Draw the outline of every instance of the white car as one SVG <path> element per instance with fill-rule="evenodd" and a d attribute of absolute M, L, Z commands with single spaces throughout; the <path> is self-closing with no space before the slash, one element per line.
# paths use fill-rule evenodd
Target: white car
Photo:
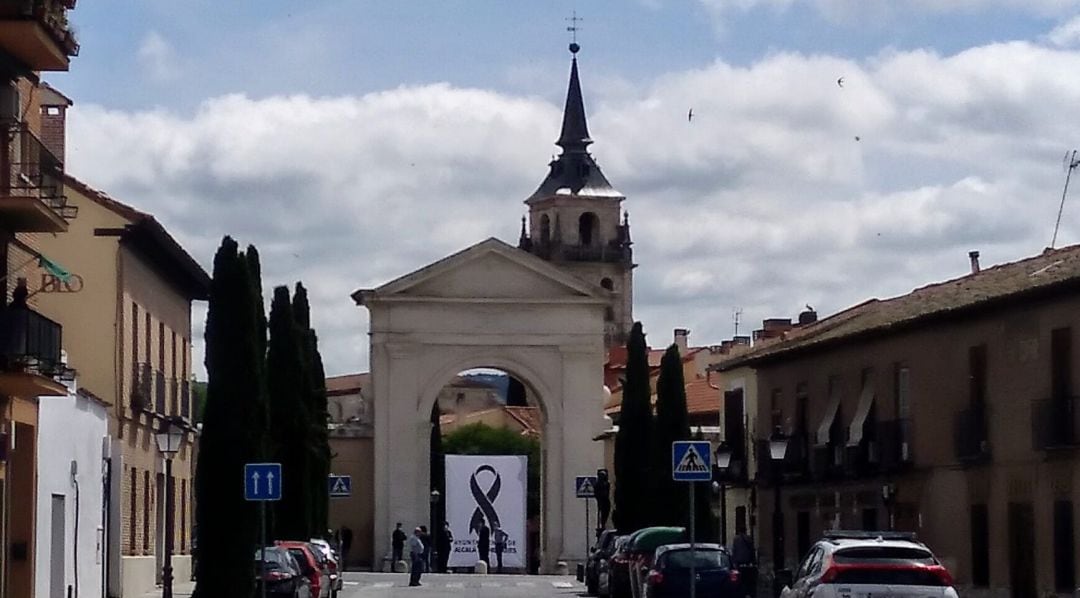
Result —
<path fill-rule="evenodd" d="M 824 534 L 824 538 L 813 545 L 795 573 L 780 571 L 776 579 L 782 587 L 780 598 L 958 598 L 950 573 L 937 559 L 927 546 L 917 541 L 913 533 L 894 532 L 831 531 Z"/>
<path fill-rule="evenodd" d="M 329 564 L 331 598 L 336 598 L 338 593 L 343 589 L 343 577 L 337 553 L 326 540 L 314 538 L 309 542 L 318 549 Z"/>

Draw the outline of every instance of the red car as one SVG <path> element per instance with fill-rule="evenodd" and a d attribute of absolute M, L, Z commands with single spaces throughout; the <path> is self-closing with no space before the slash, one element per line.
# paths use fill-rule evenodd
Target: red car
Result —
<path fill-rule="evenodd" d="M 298 563 L 304 576 L 310 580 L 311 586 L 311 598 L 329 598 L 331 594 L 331 582 L 328 570 L 320 564 L 320 560 L 316 555 L 317 547 L 312 546 L 309 542 L 299 541 L 276 541 L 275 545 L 285 548 L 295 559 Z"/>

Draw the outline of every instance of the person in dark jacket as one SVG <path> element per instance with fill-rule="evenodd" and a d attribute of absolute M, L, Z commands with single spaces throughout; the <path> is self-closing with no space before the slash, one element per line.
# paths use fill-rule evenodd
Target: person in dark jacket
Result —
<path fill-rule="evenodd" d="M 420 540 L 424 544 L 423 559 L 426 573 L 432 571 L 431 554 L 433 548 L 432 537 L 426 525 L 422 525 L 418 527 L 421 531 Z"/>
<path fill-rule="evenodd" d="M 403 557 L 403 552 L 407 537 L 405 533 L 402 529 L 402 523 L 398 522 L 395 529 L 392 533 L 392 538 L 393 562 L 391 566 L 394 567 Z"/>
<path fill-rule="evenodd" d="M 478 552 L 478 560 L 482 561 L 486 564 L 490 566 L 489 560 L 490 548 L 490 529 L 487 525 L 486 521 L 482 520 L 478 531 L 478 542 L 477 546 Z"/>
<path fill-rule="evenodd" d="M 338 532 L 338 537 L 340 548 L 340 565 L 341 571 L 345 572 L 349 551 L 350 551 L 353 539 L 353 532 L 349 527 L 342 525 Z"/>
<path fill-rule="evenodd" d="M 757 596 L 757 582 L 758 572 L 756 560 L 756 552 L 752 538 L 748 535 L 745 527 L 739 527 L 732 542 L 731 555 L 732 564 L 736 567 L 740 574 L 739 578 L 744 596 Z"/>
<path fill-rule="evenodd" d="M 437 548 L 438 572 L 445 573 L 448 569 L 448 563 L 453 546 L 453 535 L 449 523 L 445 521 L 444 528 L 438 536 Z"/>

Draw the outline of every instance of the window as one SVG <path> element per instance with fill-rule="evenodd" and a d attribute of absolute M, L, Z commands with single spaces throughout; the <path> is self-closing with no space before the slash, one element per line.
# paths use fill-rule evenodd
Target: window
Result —
<path fill-rule="evenodd" d="M 132 307 L 132 353 L 133 363 L 135 364 L 139 363 L 139 342 L 140 338 L 139 333 L 139 305 L 133 302 Z"/>
<path fill-rule="evenodd" d="M 969 392 L 970 401 L 973 406 L 981 406 L 985 405 L 986 396 L 987 374 L 987 347 L 985 343 L 969 347 L 969 379 L 970 383 Z"/>
<path fill-rule="evenodd" d="M 150 472 L 146 470 L 143 475 L 143 495 L 144 499 L 143 510 L 142 528 L 143 534 L 143 549 L 144 553 L 149 553 L 150 549 L 150 526 L 149 528 L 151 509 L 151 495 Z"/>
<path fill-rule="evenodd" d="M 187 499 L 188 487 L 186 478 L 181 480 L 180 507 L 180 553 L 186 551 L 187 527 L 187 507 L 188 503 Z"/>
<path fill-rule="evenodd" d="M 878 510 L 875 508 L 864 508 L 862 511 L 862 529 L 866 531 L 878 531 Z"/>
<path fill-rule="evenodd" d="M 180 345 L 181 363 L 180 378 L 183 380 L 188 380 L 188 342 L 186 338 L 180 338 Z"/>
<path fill-rule="evenodd" d="M 551 231 L 550 220 L 549 216 L 545 214 L 541 218 L 540 230 L 541 242 L 543 244 L 548 244 L 551 239 Z"/>
<path fill-rule="evenodd" d="M 733 452 L 732 457 L 733 461 L 740 461 L 745 458 L 745 454 L 744 401 L 742 387 L 724 392 L 724 438 Z"/>
<path fill-rule="evenodd" d="M 172 330 L 171 337 L 171 342 L 170 363 L 171 367 L 170 371 L 173 378 L 179 379 L 181 378 L 180 374 L 177 370 L 177 359 L 178 337 L 176 332 Z"/>
<path fill-rule="evenodd" d="M 151 363 L 151 336 L 152 338 L 151 329 L 152 322 L 151 319 L 151 314 L 147 312 L 145 315 L 145 363 Z"/>
<path fill-rule="evenodd" d="M 808 434 L 808 403 L 809 399 L 808 394 L 808 382 L 799 382 L 796 387 L 796 424 L 798 432 L 804 434 Z"/>
<path fill-rule="evenodd" d="M 897 363 L 894 367 L 894 393 L 896 404 L 895 406 L 898 419 L 906 420 L 910 418 L 910 368 Z"/>
<path fill-rule="evenodd" d="M 770 427 L 771 432 L 782 425 L 782 410 L 781 406 L 782 396 L 782 389 L 773 389 L 770 399 L 770 412 L 771 416 Z"/>
<path fill-rule="evenodd" d="M 745 506 L 738 506 L 735 510 L 735 527 L 736 533 L 745 532 L 748 530 L 747 525 L 747 510 Z"/>
<path fill-rule="evenodd" d="M 989 584 L 989 562 L 990 556 L 989 543 L 988 509 L 986 504 L 975 504 L 970 507 L 971 546 L 971 559 L 972 563 L 971 574 L 971 581 L 974 586 L 986 588 Z"/>
<path fill-rule="evenodd" d="M 1072 381 L 1071 377 L 1071 328 L 1065 327 L 1052 330 L 1051 335 L 1051 386 L 1054 399 L 1063 399 L 1071 396 Z"/>
<path fill-rule="evenodd" d="M 609 291 L 613 291 L 613 282 L 611 278 L 605 277 L 601 279 L 600 284 L 601 287 Z"/>
<path fill-rule="evenodd" d="M 810 537 L 810 511 L 797 511 L 796 524 L 796 546 L 798 555 L 807 555 L 810 547 L 811 538 Z"/>
<path fill-rule="evenodd" d="M 591 246 L 598 243 L 598 219 L 595 213 L 589 212 L 585 212 L 579 218 L 579 244 L 585 246 Z"/>
<path fill-rule="evenodd" d="M 1076 577 L 1075 572 L 1075 556 L 1073 510 L 1072 500 L 1058 500 L 1054 502 L 1053 519 L 1053 539 L 1055 588 L 1060 592 L 1072 593 L 1075 588 Z"/>
<path fill-rule="evenodd" d="M 604 318 L 606 322 L 612 322 L 615 320 L 615 316 L 614 309 L 610 306 L 606 306 L 605 311 Z"/>
<path fill-rule="evenodd" d="M 129 535 L 128 550 L 129 554 L 134 554 L 136 549 L 137 504 L 137 471 L 135 467 L 130 467 L 129 494 L 129 514 L 128 527 Z"/>
<path fill-rule="evenodd" d="M 164 373 L 165 371 L 165 336 L 166 338 L 164 322 L 159 321 L 158 332 L 158 371 Z"/>

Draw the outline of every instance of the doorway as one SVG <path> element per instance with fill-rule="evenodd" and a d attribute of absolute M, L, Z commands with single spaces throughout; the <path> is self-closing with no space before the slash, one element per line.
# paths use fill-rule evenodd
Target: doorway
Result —
<path fill-rule="evenodd" d="M 66 544 L 66 507 L 64 495 L 53 494 L 51 498 L 50 560 L 49 587 L 49 598 L 65 598 Z"/>
<path fill-rule="evenodd" d="M 1012 598 L 1036 598 L 1035 558 L 1034 517 L 1033 507 L 1031 503 L 1008 503 L 1009 568 L 1011 592 Z"/>
<path fill-rule="evenodd" d="M 155 537 L 154 541 L 155 561 L 155 573 L 156 583 L 160 584 L 163 582 L 162 575 L 164 560 L 165 527 L 164 520 L 166 491 L 165 484 L 166 483 L 164 475 L 160 473 L 156 475 L 155 526 Z"/>

